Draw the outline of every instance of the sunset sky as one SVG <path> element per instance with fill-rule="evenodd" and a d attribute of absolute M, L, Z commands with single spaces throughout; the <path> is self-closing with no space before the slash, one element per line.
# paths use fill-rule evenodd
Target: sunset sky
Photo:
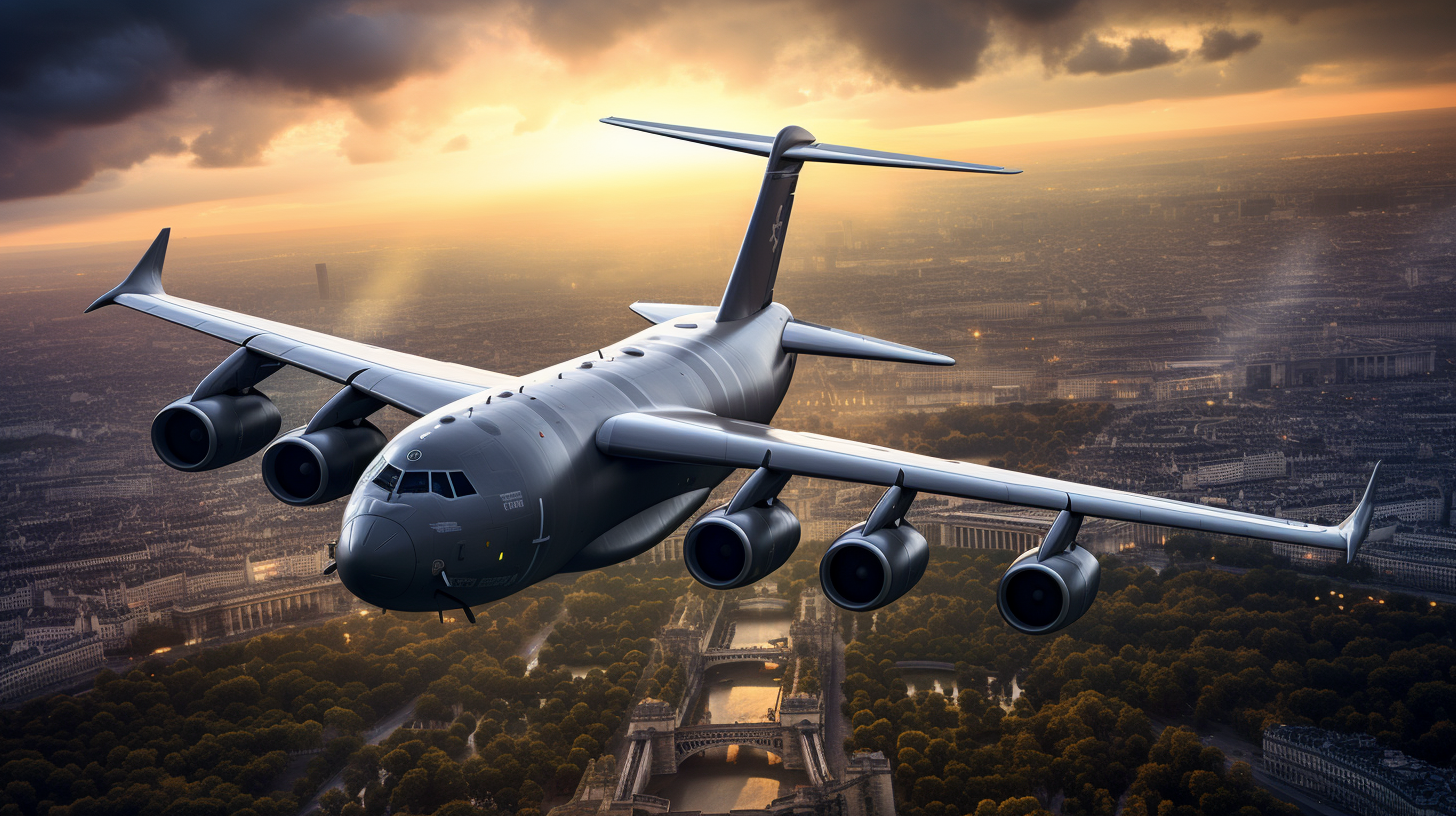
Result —
<path fill-rule="evenodd" d="M 1447 0 L 1225 0 L 781 0 L 540 0 L 530 1 L 156 0 L 59 0 L 0 5 L 0 247 L 147 239 L 162 225 L 193 236 L 465 217 L 516 201 L 547 208 L 572 201 L 583 206 L 660 189 L 665 179 L 685 189 L 712 190 L 752 178 L 751 158 L 608 128 L 596 120 L 607 115 L 761 133 L 798 123 L 828 142 L 1016 166 L 1020 145 L 1456 105 L 1456 5 Z"/>

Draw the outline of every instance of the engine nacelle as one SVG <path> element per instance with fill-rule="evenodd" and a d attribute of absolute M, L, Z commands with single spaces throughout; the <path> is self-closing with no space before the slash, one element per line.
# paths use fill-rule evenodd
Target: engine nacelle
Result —
<path fill-rule="evenodd" d="M 251 457 L 276 436 L 281 426 L 281 416 L 275 405 L 262 393 L 250 390 L 243 393 L 224 393 L 194 401 L 190 396 L 176 400 L 158 413 L 151 426 L 151 438 L 155 451 L 165 464 L 179 470 L 193 472 L 215 469 Z"/>
<path fill-rule="evenodd" d="M 1014 561 L 999 583 L 997 597 L 999 611 L 1008 624 L 1019 631 L 1030 634 L 1047 634 L 1066 627 L 1081 617 L 1091 606 L 1096 596 L 1100 580 L 1100 566 L 1095 556 L 1085 548 L 1075 545 L 1042 561 L 1038 560 L 1038 549 L 1025 552 Z"/>
<path fill-rule="evenodd" d="M 912 524 L 902 519 L 897 526 L 883 527 L 868 535 L 862 535 L 864 524 L 854 526 L 841 535 L 829 548 L 821 561 L 819 572 L 822 590 L 831 601 L 842 608 L 854 611 L 867 611 L 882 607 L 898 599 L 911 589 L 922 577 L 928 564 L 929 547 L 925 538 Z"/>
<path fill-rule="evenodd" d="M 792 511 L 780 501 L 774 500 L 766 505 L 754 505 L 730 514 L 724 505 L 700 517 L 686 532 L 683 548 L 685 562 L 691 575 L 706 586 L 722 590 L 745 586 L 766 577 L 784 564 L 796 548 L 800 538 L 800 523 Z"/>
<path fill-rule="evenodd" d="M 297 506 L 322 504 L 350 494 L 370 463 L 385 447 L 387 439 L 379 429 L 367 421 L 358 419 L 357 423 L 325 428 L 309 433 L 303 427 L 292 430 L 272 443 L 264 453 L 262 467 L 264 481 L 271 493 L 282 502 Z"/>

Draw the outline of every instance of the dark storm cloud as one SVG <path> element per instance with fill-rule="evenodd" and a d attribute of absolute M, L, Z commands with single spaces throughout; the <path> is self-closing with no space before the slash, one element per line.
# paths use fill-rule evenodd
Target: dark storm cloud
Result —
<path fill-rule="evenodd" d="M 1295 82 L 1302 66 L 1336 60 L 1358 65 L 1371 82 L 1448 80 L 1456 54 L 1456 4 L 1448 0 L 1217 0 L 735 0 L 419 0 L 0 0 L 0 200 L 51 194 L 76 188 L 101 171 L 126 168 L 153 155 L 192 151 L 196 165 L 211 167 L 257 164 L 278 132 L 306 116 L 309 102 L 321 98 L 343 99 L 369 129 L 387 128 L 394 113 L 384 110 L 370 119 L 371 97 L 411 76 L 448 67 L 463 43 L 468 17 L 492 10 L 552 56 L 583 65 L 629 37 L 650 32 L 674 14 L 761 28 L 765 60 L 798 40 L 828 37 L 828 47 L 851 55 L 885 82 L 912 89 L 949 89 L 983 73 L 992 54 L 1039 53 L 1051 72 L 1113 76 L 1173 64 L 1190 56 L 1151 36 L 1137 37 L 1123 45 L 1111 33 L 1195 25 L 1208 28 L 1196 55 L 1208 62 L 1227 60 L 1257 47 Z M 1262 32 L 1242 29 L 1255 19 L 1279 26 L 1280 41 L 1264 45 Z M 393 154 L 372 143 L 370 156 Z"/>
<path fill-rule="evenodd" d="M 74 188 L 102 169 L 124 169 L 154 154 L 181 150 L 175 135 L 163 137 L 144 128 L 124 135 L 113 127 L 111 139 L 88 138 L 89 129 L 125 122 L 167 106 L 178 83 L 220 74 L 304 95 L 339 97 L 385 89 L 413 73 L 442 67 L 455 39 L 434 17 L 375 4 L 364 14 L 341 0 L 233 0 L 224 3 L 189 0 L 48 0 L 41 2 L 6 0 L 0 3 L 0 200 L 55 193 Z M 192 144 L 200 165 L 217 166 L 255 163 L 282 121 L 265 113 L 247 120 L 225 116 Z"/>
<path fill-rule="evenodd" d="M 0 198 L 11 199 L 48 195 L 78 187 L 104 170 L 123 169 L 154 155 L 173 155 L 183 151 L 185 146 L 181 139 L 155 127 L 119 124 L 65 132 L 39 143 L 21 134 L 0 130 Z"/>
<path fill-rule="evenodd" d="M 1079 50 L 1067 58 L 1063 66 L 1069 73 L 1078 74 L 1093 73 L 1106 75 L 1147 69 L 1179 61 L 1187 55 L 1187 51 L 1171 49 L 1165 42 L 1151 37 L 1134 37 L 1125 47 L 1108 42 L 1094 36 L 1087 39 Z"/>
<path fill-rule="evenodd" d="M 951 87 L 979 73 L 982 55 L 991 41 L 989 4 L 974 2 L 946 2 L 942 0 L 903 0 L 899 3 L 878 0 L 836 0 L 822 6 L 839 36 L 857 47 L 868 61 L 898 85 L 915 88 L 942 88 Z"/>
<path fill-rule="evenodd" d="M 599 52 L 611 46 L 623 34 L 643 27 L 660 18 L 668 9 L 668 5 L 681 5 L 663 0 L 621 0 L 617 2 L 602 0 L 536 0 L 526 4 L 527 25 L 536 41 L 558 54 L 572 56 Z"/>
<path fill-rule="evenodd" d="M 1253 50 L 1262 40 L 1262 34 L 1257 31 L 1250 31 L 1242 34 L 1226 29 L 1215 29 L 1205 33 L 1198 51 L 1199 56 L 1209 62 L 1225 60 L 1237 54 Z"/>
<path fill-rule="evenodd" d="M 1049 23 L 1064 18 L 1082 4 L 1081 0 L 1006 0 L 1001 5 L 1007 14 L 1020 21 L 1028 23 L 1041 24 Z"/>

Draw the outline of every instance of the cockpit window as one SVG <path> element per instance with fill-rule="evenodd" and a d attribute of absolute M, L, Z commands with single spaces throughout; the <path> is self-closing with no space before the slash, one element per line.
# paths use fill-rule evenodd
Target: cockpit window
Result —
<path fill-rule="evenodd" d="M 462 497 L 476 494 L 476 491 L 464 473 L 459 471 L 449 473 L 453 485 L 456 497 Z"/>
<path fill-rule="evenodd" d="M 429 493 L 429 473 L 425 471 L 413 471 L 404 473 L 399 485 L 398 494 Z"/>
<path fill-rule="evenodd" d="M 401 474 L 401 470 L 391 465 L 385 465 L 373 480 L 373 483 L 391 493 L 399 481 Z"/>
<path fill-rule="evenodd" d="M 377 485 L 398 495 L 432 493 L 447 499 L 453 499 L 476 495 L 477 491 L 462 471 L 414 471 L 404 472 L 391 465 L 386 465 L 373 481 Z"/>
<path fill-rule="evenodd" d="M 446 498 L 454 498 L 453 492 L 449 483 L 448 474 L 445 472 L 431 472 L 431 492 Z"/>

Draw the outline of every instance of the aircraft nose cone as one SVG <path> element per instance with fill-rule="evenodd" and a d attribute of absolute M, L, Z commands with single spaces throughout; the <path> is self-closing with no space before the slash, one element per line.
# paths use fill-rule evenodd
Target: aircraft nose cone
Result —
<path fill-rule="evenodd" d="M 372 515 L 358 515 L 347 520 L 341 532 L 335 555 L 341 581 L 354 594 L 367 602 L 381 606 L 403 594 L 410 585 L 415 569 L 415 551 L 409 535 L 401 525 L 389 519 Z"/>

